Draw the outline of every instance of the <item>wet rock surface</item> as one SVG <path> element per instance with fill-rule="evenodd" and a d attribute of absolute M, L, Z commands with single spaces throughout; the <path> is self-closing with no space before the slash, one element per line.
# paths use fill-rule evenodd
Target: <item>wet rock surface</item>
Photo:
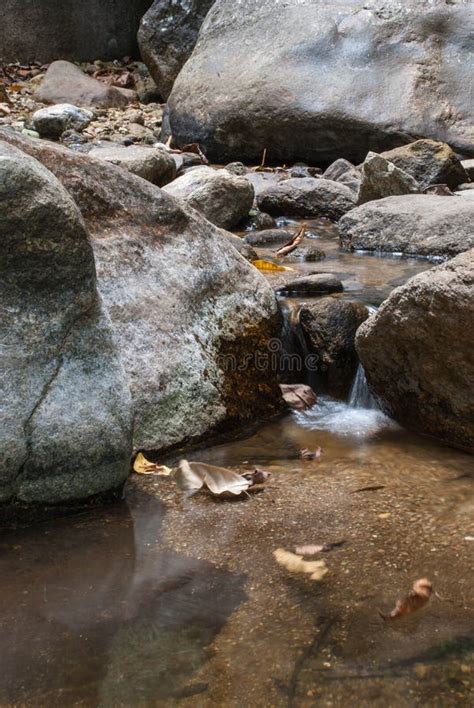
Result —
<path fill-rule="evenodd" d="M 471 154 L 473 141 L 470 101 L 465 87 L 470 84 L 469 42 L 470 6 L 461 0 L 445 1 L 415 0 L 356 3 L 351 0 L 334 0 L 324 3 L 313 0 L 243 0 L 217 0 L 204 22 L 196 48 L 176 81 L 169 102 L 171 131 L 179 145 L 198 140 L 212 160 L 258 160 L 266 147 L 269 159 L 282 161 L 299 160 L 317 164 L 343 157 L 357 164 L 363 160 L 370 149 L 379 153 L 423 136 L 448 142 L 454 149 Z"/>
<path fill-rule="evenodd" d="M 473 335 L 474 289 L 474 249 L 425 274 L 420 274 L 392 293 L 377 313 L 362 326 L 357 335 L 357 348 L 368 378 L 369 385 L 391 416 L 408 427 L 459 447 L 474 450 L 474 409 L 471 391 L 466 383 L 474 378 L 474 360 L 470 344 Z"/>
<path fill-rule="evenodd" d="M 39 503 L 52 504 L 82 499 L 113 490 L 123 484 L 129 472 L 132 424 L 128 385 L 116 347 L 112 328 L 98 291 L 92 247 L 78 208 L 57 179 L 37 161 L 0 141 L 0 228 L 4 253 L 2 261 L 2 360 L 0 502 Z"/>
<path fill-rule="evenodd" d="M 343 217 L 338 224 L 342 246 L 347 249 L 375 251 L 432 256 L 449 257 L 467 250 L 474 245 L 474 202 L 460 197 L 425 195 L 408 195 L 381 199 L 358 207 Z"/>
<path fill-rule="evenodd" d="M 340 280 L 335 276 L 329 273 L 317 273 L 304 276 L 287 282 L 278 288 L 278 293 L 287 295 L 306 294 L 321 294 L 343 292 L 343 286 Z"/>
<path fill-rule="evenodd" d="M 299 319 L 309 350 L 317 359 L 317 369 L 318 391 L 322 387 L 332 395 L 341 398 L 347 397 L 357 369 L 358 361 L 355 345 L 355 336 L 358 329 L 368 316 L 368 309 L 360 303 L 349 302 L 331 297 L 324 297 L 314 302 L 303 305 L 300 311 Z"/>

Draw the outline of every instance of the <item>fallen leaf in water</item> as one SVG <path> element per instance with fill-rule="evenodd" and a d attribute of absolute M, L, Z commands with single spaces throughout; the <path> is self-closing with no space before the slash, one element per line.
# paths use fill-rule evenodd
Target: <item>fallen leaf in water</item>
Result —
<path fill-rule="evenodd" d="M 270 477 L 270 473 L 266 471 L 259 468 L 255 468 L 255 470 L 247 472 L 242 473 L 242 477 L 250 481 L 252 486 L 264 483 Z"/>
<path fill-rule="evenodd" d="M 291 239 L 276 251 L 276 257 L 282 257 L 289 254 L 294 251 L 303 240 L 305 236 L 305 227 L 301 226 Z"/>
<path fill-rule="evenodd" d="M 316 450 L 312 451 L 306 448 L 302 449 L 300 452 L 301 459 L 310 460 L 320 459 L 322 455 L 323 451 L 321 447 L 318 447 Z"/>
<path fill-rule="evenodd" d="M 148 461 L 140 451 L 135 459 L 133 466 L 133 471 L 138 474 L 156 474 L 162 476 L 169 476 L 172 474 L 172 470 L 168 466 L 161 465 Z"/>
<path fill-rule="evenodd" d="M 278 564 L 282 566 L 292 573 L 303 573 L 310 574 L 310 579 L 315 581 L 320 580 L 327 574 L 328 570 L 325 561 L 304 561 L 301 555 L 297 555 L 284 549 L 278 549 L 273 552 L 273 554 Z"/>
<path fill-rule="evenodd" d="M 271 271 L 275 272 L 294 271 L 294 269 L 286 266 L 282 266 L 262 259 L 258 259 L 251 262 L 258 269 L 262 271 Z"/>
<path fill-rule="evenodd" d="M 322 545 L 307 545 L 299 546 L 295 548 L 295 553 L 303 556 L 314 555 L 318 553 L 325 552 L 329 552 L 335 548 L 344 545 L 346 541 L 342 540 L 340 541 L 327 543 Z"/>
<path fill-rule="evenodd" d="M 293 409 L 301 411 L 310 408 L 317 403 L 317 398 L 315 393 L 312 388 L 304 384 L 281 384 L 280 387 L 285 402 Z"/>
<path fill-rule="evenodd" d="M 203 488 L 207 488 L 209 492 L 215 496 L 223 497 L 228 496 L 238 496 L 247 491 L 252 486 L 252 482 L 241 475 L 231 470 L 198 462 L 189 462 L 186 460 L 182 460 L 175 476 L 177 482 L 181 489 L 185 491 L 198 491 Z"/>
<path fill-rule="evenodd" d="M 397 619 L 412 613 L 422 608 L 428 602 L 433 591 L 432 584 L 428 579 L 424 578 L 415 582 L 411 591 L 404 597 L 398 600 L 393 610 L 387 614 L 380 612 L 381 617 L 387 621 Z"/>

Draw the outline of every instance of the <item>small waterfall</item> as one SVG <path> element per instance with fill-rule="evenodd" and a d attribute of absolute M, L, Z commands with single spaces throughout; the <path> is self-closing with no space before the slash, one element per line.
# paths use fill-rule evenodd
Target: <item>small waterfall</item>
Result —
<path fill-rule="evenodd" d="M 349 395 L 348 404 L 350 408 L 372 410 L 378 410 L 379 406 L 369 390 L 366 377 L 365 372 L 361 364 L 359 363 L 355 378 Z"/>
<path fill-rule="evenodd" d="M 348 404 L 350 408 L 372 410 L 379 410 L 379 406 L 369 390 L 365 373 L 362 364 L 359 363 L 355 378 L 349 395 Z M 366 306 L 370 317 L 377 312 L 378 308 L 371 306 Z"/>

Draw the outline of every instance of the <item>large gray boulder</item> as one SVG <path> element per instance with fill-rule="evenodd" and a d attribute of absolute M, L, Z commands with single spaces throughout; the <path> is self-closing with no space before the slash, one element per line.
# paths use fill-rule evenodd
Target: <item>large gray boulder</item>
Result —
<path fill-rule="evenodd" d="M 342 246 L 347 249 L 400 253 L 409 255 L 450 257 L 474 247 L 474 201 L 457 196 L 415 195 L 388 197 L 359 206 L 344 216 L 338 223 L 338 227 Z"/>
<path fill-rule="evenodd" d="M 97 59 L 120 59 L 125 56 L 135 54 L 137 50 L 136 34 L 141 18 L 151 4 L 151 0 L 71 0 L 36 0 L 30 3 L 23 0 L 2 0 L 0 8 L 0 62 L 18 62 L 25 63 L 35 61 L 46 63 L 59 59 L 67 59 L 73 61 L 93 61 Z"/>
<path fill-rule="evenodd" d="M 171 154 L 163 148 L 154 148 L 150 146 L 134 145 L 128 147 L 118 146 L 94 148 L 88 152 L 89 156 L 98 159 L 114 164 L 158 186 L 163 186 L 176 178 L 176 164 Z"/>
<path fill-rule="evenodd" d="M 458 256 L 444 265 L 414 277 L 403 286 L 394 290 L 376 313 L 358 331 L 356 345 L 362 363 L 365 369 L 369 386 L 387 412 L 402 425 L 459 447 L 474 451 L 474 401 L 471 384 L 474 379 L 474 354 L 472 344 L 474 337 L 474 249 Z"/>
<path fill-rule="evenodd" d="M 46 142 L 20 137 L 9 131 L 0 131 L 0 136 L 31 154 L 53 171 L 75 200 L 90 230 L 98 274 L 98 285 L 113 325 L 123 366 L 129 379 L 133 402 L 135 448 L 159 451 L 243 426 L 272 415 L 280 410 L 281 400 L 276 371 L 262 365 L 255 352 L 268 353 L 267 343 L 279 333 L 279 315 L 274 293 L 261 274 L 243 258 L 221 232 L 191 208 L 187 208 L 157 187 L 115 166 Z"/>
<path fill-rule="evenodd" d="M 0 357 L 2 374 L 0 386 L 0 504 L 12 501 L 56 503 L 80 499 L 112 490 L 123 483 L 129 471 L 132 421 L 129 390 L 113 337 L 111 325 L 98 294 L 93 254 L 88 234 L 78 209 L 65 189 L 45 167 L 16 149 L 0 141 L 0 234 L 2 246 L 1 272 L 2 296 Z"/>
<path fill-rule="evenodd" d="M 174 82 L 182 67 L 191 54 L 196 42 L 200 28 L 207 13 L 213 4 L 214 0 L 156 0 L 142 19 L 138 33 L 138 41 L 142 58 L 147 65 L 162 97 L 166 100 L 171 92 Z"/>
<path fill-rule="evenodd" d="M 282 180 L 268 187 L 258 195 L 257 200 L 259 208 L 273 216 L 324 217 L 336 220 L 356 205 L 356 197 L 353 191 L 345 185 L 330 180 L 308 177 L 306 178 L 291 178 Z"/>
<path fill-rule="evenodd" d="M 473 154 L 470 87 L 473 63 L 469 52 L 472 5 L 461 0 L 288 0 L 217 0 L 206 18 L 193 53 L 176 80 L 169 102 L 170 129 L 177 144 L 199 141 L 211 159 L 256 161 L 266 147 L 269 161 L 305 160 L 318 163 L 344 157 L 357 164 L 363 160 L 370 149 L 378 153 L 422 136 L 445 141 L 459 151 Z"/>
<path fill-rule="evenodd" d="M 224 169 L 216 170 L 207 166 L 202 166 L 193 168 L 164 187 L 165 191 L 201 213 L 212 223 L 222 228 L 231 229 L 248 216 L 254 200 L 254 190 L 250 182 L 243 177 L 235 175 Z"/>

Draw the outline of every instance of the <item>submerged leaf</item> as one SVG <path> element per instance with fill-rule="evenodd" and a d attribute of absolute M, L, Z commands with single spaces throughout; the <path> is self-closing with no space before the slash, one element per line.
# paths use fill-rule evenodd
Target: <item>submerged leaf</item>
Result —
<path fill-rule="evenodd" d="M 287 266 L 283 266 L 261 259 L 257 259 L 251 263 L 258 269 L 262 271 L 271 271 L 278 272 L 293 271 L 295 270 Z"/>
<path fill-rule="evenodd" d="M 381 617 L 387 621 L 397 619 L 412 613 L 422 608 L 429 600 L 433 591 L 432 584 L 428 579 L 424 578 L 415 582 L 411 591 L 404 597 L 398 600 L 393 610 L 387 614 L 380 613 Z"/>
<path fill-rule="evenodd" d="M 136 457 L 134 462 L 133 469 L 135 473 L 147 475 L 148 474 L 157 474 L 161 476 L 171 476 L 172 470 L 168 467 L 163 465 L 159 465 L 155 463 L 148 461 L 140 451 Z"/>
<path fill-rule="evenodd" d="M 301 555 L 297 555 L 284 549 L 278 549 L 273 552 L 273 554 L 278 564 L 282 566 L 292 573 L 301 573 L 310 574 L 310 579 L 315 581 L 320 580 L 327 574 L 328 570 L 325 561 L 304 561 Z"/>

